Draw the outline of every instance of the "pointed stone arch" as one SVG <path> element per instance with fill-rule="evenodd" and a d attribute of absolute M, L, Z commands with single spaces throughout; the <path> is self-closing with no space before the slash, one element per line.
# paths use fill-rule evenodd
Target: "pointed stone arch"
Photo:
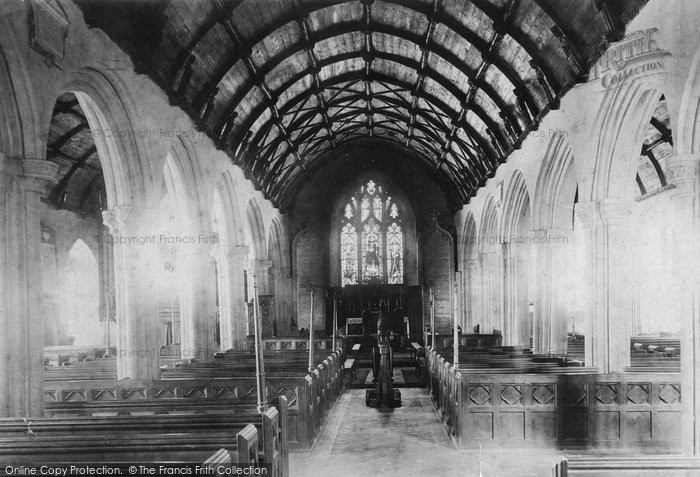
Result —
<path fill-rule="evenodd" d="M 244 313 L 245 293 L 245 270 L 249 262 L 249 250 L 245 243 L 244 223 L 241 219 L 241 214 L 233 178 L 229 171 L 224 171 L 216 185 L 212 199 L 212 209 L 211 218 L 213 230 L 217 237 L 217 242 L 213 248 L 212 253 L 216 260 L 216 275 L 218 294 L 218 317 L 219 341 L 221 349 L 241 349 L 244 345 L 247 331 L 245 329 L 246 317 Z"/>
<path fill-rule="evenodd" d="M 149 202 L 148 192 L 150 184 L 160 184 L 161 170 L 155 172 L 149 162 L 142 159 L 149 156 L 142 141 L 136 141 L 138 129 L 132 120 L 136 110 L 127 88 L 114 75 L 91 68 L 84 68 L 74 74 L 70 80 L 60 88 L 59 92 L 66 91 L 74 92 L 87 119 L 91 129 L 104 174 L 108 205 L 110 208 L 126 205 L 146 206 Z"/>
<path fill-rule="evenodd" d="M 662 79 L 656 77 L 643 81 L 634 81 L 629 84 L 607 91 L 593 125 L 592 138 L 596 141 L 594 173 L 590 195 L 585 199 L 595 201 L 610 198 L 629 200 L 634 199 L 636 184 L 634 180 L 638 166 L 639 151 L 644 139 L 645 129 L 657 105 L 658 100 L 662 93 L 663 87 Z"/>
<path fill-rule="evenodd" d="M 268 250 L 265 232 L 264 220 L 258 203 L 254 196 L 247 202 L 246 212 L 248 240 L 248 244 L 251 249 L 253 260 L 268 260 Z"/>
<path fill-rule="evenodd" d="M 213 197 L 213 210 L 220 209 L 220 215 L 212 214 L 212 225 L 214 229 L 219 235 L 219 242 L 222 247 L 240 247 L 245 246 L 245 237 L 238 199 L 235 193 L 235 187 L 233 178 L 229 171 L 222 173 L 216 185 Z"/>
<path fill-rule="evenodd" d="M 556 135 L 549 143 L 538 176 L 533 204 L 533 229 L 543 237 L 545 243 L 536 248 L 534 270 L 534 317 L 533 347 L 535 352 L 564 354 L 568 352 L 567 332 L 585 329 L 584 315 L 578 308 L 581 301 L 579 282 L 583 273 L 577 260 L 575 247 L 583 246 L 576 242 L 574 211 L 578 190 L 578 181 L 572 148 L 565 135 Z"/>
<path fill-rule="evenodd" d="M 502 208 L 502 217 L 500 231 L 501 237 L 506 241 L 510 240 L 511 235 L 517 233 L 522 224 L 523 220 L 527 221 L 529 231 L 531 222 L 530 207 L 530 197 L 524 176 L 521 171 L 517 170 L 512 175 L 505 193 L 504 202 Z"/>
<path fill-rule="evenodd" d="M 568 225 L 573 226 L 573 205 L 578 183 L 574 165 L 574 158 L 571 146 L 564 135 L 555 135 L 550 142 L 544 156 L 537 180 L 533 203 L 533 213 L 532 220 L 534 229 L 563 228 Z"/>

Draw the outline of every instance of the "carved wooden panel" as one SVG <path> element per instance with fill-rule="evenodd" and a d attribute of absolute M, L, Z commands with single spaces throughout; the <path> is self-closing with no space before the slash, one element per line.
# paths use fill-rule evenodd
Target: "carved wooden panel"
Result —
<path fill-rule="evenodd" d="M 501 385 L 500 390 L 500 396 L 502 402 L 508 405 L 517 405 L 521 404 L 521 400 L 523 396 L 522 389 L 522 385 L 514 384 L 508 384 L 506 385 Z"/>
<path fill-rule="evenodd" d="M 478 406 L 483 406 L 489 404 L 491 396 L 491 386 L 479 384 L 480 385 L 471 385 L 469 388 L 469 398 L 472 403 Z"/>
<path fill-rule="evenodd" d="M 597 383 L 595 389 L 595 396 L 597 404 L 607 405 L 614 404 L 618 403 L 618 387 L 617 383 Z"/>
<path fill-rule="evenodd" d="M 259 312 L 262 325 L 261 333 L 263 338 L 268 338 L 272 337 L 273 333 L 274 296 L 270 295 L 258 295 L 259 301 L 259 305 L 258 312 Z M 248 304 L 248 335 L 254 335 L 254 314 L 253 299 Z M 265 349 L 277 349 L 274 343 L 271 348 L 264 344 Z"/>
<path fill-rule="evenodd" d="M 533 403 L 543 405 L 551 405 L 555 404 L 555 399 L 556 395 L 555 390 L 555 384 L 533 384 L 532 389 L 532 399 Z"/>
<path fill-rule="evenodd" d="M 650 385 L 647 383 L 634 383 L 627 385 L 627 398 L 628 402 L 637 405 L 650 403 Z"/>

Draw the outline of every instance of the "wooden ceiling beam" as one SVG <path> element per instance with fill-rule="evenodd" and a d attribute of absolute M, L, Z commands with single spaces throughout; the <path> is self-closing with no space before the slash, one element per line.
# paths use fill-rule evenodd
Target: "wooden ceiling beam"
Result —
<path fill-rule="evenodd" d="M 473 4 L 487 16 L 493 23 L 494 30 L 500 35 L 507 34 L 516 41 L 543 72 L 548 82 L 557 95 L 561 92 L 562 88 L 561 84 L 554 71 L 547 61 L 543 58 L 537 45 L 518 28 L 513 22 L 513 18 L 520 4 L 520 0 L 510 0 L 506 6 L 500 9 L 495 7 L 485 0 L 470 0 Z"/>
<path fill-rule="evenodd" d="M 354 72 L 348 72 L 332 78 L 324 82 L 324 87 L 334 84 L 342 83 L 348 81 L 359 78 L 363 78 L 365 71 L 356 71 Z M 448 117 L 454 119 L 456 114 L 448 105 L 438 98 L 427 93 L 421 94 L 427 101 L 432 103 Z M 375 73 L 375 78 L 384 82 L 398 86 L 407 90 L 412 86 L 395 78 Z M 288 103 L 283 106 L 281 110 L 283 114 L 293 107 L 293 105 L 301 101 L 311 93 L 307 91 L 302 93 Z M 264 130 L 267 127 L 264 123 L 253 137 L 253 142 L 256 143 L 257 139 L 262 135 Z M 469 135 L 478 134 L 470 125 L 464 123 L 465 127 L 470 127 L 464 131 Z"/>
<path fill-rule="evenodd" d="M 54 150 L 58 150 L 79 133 L 90 126 L 85 122 L 81 122 L 76 126 L 68 131 L 59 138 L 52 144 L 48 146 Z"/>
<path fill-rule="evenodd" d="M 428 16 L 429 24 L 425 34 L 421 48 L 421 57 L 419 61 L 419 66 L 416 70 L 417 74 L 417 79 L 415 85 L 411 90 L 412 102 L 409 111 L 409 119 L 407 123 L 407 129 L 405 137 L 405 147 L 409 147 L 412 138 L 416 117 L 415 113 L 418 109 L 420 93 L 423 88 L 425 77 L 425 73 L 428 68 L 428 62 L 432 51 L 431 49 L 432 37 L 434 33 L 437 22 L 435 16 L 437 12 L 441 7 L 441 0 L 433 0 L 432 7 L 432 14 Z"/>
<path fill-rule="evenodd" d="M 334 133 L 332 127 L 332 122 L 329 118 L 328 114 L 328 110 L 321 85 L 319 63 L 314 51 L 315 41 L 313 34 L 312 26 L 309 22 L 308 15 L 305 15 L 297 20 L 301 31 L 307 57 L 312 71 L 314 86 L 314 91 L 319 111 L 322 117 L 325 128 L 328 134 L 328 139 L 332 147 L 335 147 Z M 303 10 L 298 0 L 294 0 L 298 10 Z"/>
<path fill-rule="evenodd" d="M 251 76 L 256 79 L 256 86 L 265 98 L 265 104 L 274 119 L 275 125 L 293 152 L 300 167 L 304 168 L 305 166 L 303 161 L 294 145 L 289 138 L 289 135 L 282 121 L 276 106 L 277 96 L 273 94 L 265 81 L 265 77 L 259 74 L 257 67 L 253 61 L 251 55 L 252 51 L 250 46 L 241 40 L 241 36 L 234 25 L 228 17 L 223 23 L 231 41 L 236 45 L 236 49 L 245 53 L 243 59 L 248 70 Z M 219 80 L 215 83 L 211 81 L 210 88 L 214 88 L 218 91 Z"/>
<path fill-rule="evenodd" d="M 56 206 L 60 209 L 65 198 L 65 194 L 71 179 L 76 171 L 81 168 L 84 167 L 88 158 L 97 152 L 96 146 L 94 144 L 71 164 L 70 168 L 53 189 L 49 195 L 48 201 Z"/>
<path fill-rule="evenodd" d="M 665 142 L 667 142 L 673 146 L 672 130 L 668 127 L 658 119 L 656 117 L 652 117 L 650 122 L 655 129 L 661 134 L 661 139 Z"/>
<path fill-rule="evenodd" d="M 488 65 L 492 65 L 496 68 L 520 91 L 532 110 L 539 112 L 533 96 L 526 84 L 521 80 L 513 68 L 492 51 L 492 47 L 489 43 L 472 33 L 463 32 L 456 33 L 470 36 L 467 40 L 476 41 L 472 45 L 479 51 L 484 58 L 488 58 Z M 387 25 L 371 23 L 371 31 L 401 38 L 421 47 L 424 43 L 424 38 L 414 33 Z M 430 48 L 431 53 L 435 54 L 472 79 L 477 79 L 478 72 L 472 71 L 448 50 L 433 43 Z M 305 42 L 297 42 L 278 54 L 267 63 L 259 67 L 259 74 L 265 76 L 276 68 L 280 62 L 305 49 Z M 316 43 L 334 37 L 358 31 L 358 23 L 349 22 L 344 24 L 337 24 L 314 33 L 314 39 Z M 509 116 L 513 115 L 505 100 L 498 95 L 495 89 L 485 82 L 483 73 L 475 84 L 484 91 L 499 108 L 507 112 Z M 237 91 L 232 102 L 237 102 L 242 100 L 251 88 L 255 87 L 256 79 L 254 78 Z M 220 75 L 214 75 L 207 88 L 214 88 L 227 73 Z M 319 69 L 330 64 L 327 60 L 319 59 Z M 361 56 L 360 52 L 352 52 L 348 58 Z M 375 59 L 383 52 L 375 51 L 371 54 Z M 240 59 L 240 54 L 236 53 L 236 61 L 232 63 L 229 69 Z M 370 27 L 364 27 L 366 35 L 370 32 Z M 312 72 L 307 70 L 302 77 Z M 217 130 L 222 128 L 221 123 Z"/>
<path fill-rule="evenodd" d="M 426 69 L 424 74 L 439 84 L 449 92 L 460 102 L 464 96 L 456 86 L 441 76 L 431 69 Z M 488 126 L 494 129 L 500 133 L 501 129 L 486 113 L 484 110 L 474 103 L 472 103 L 469 108 Z M 375 57 L 399 63 L 410 67 L 417 66 L 415 61 L 401 56 L 385 53 L 379 53 L 375 52 Z M 259 119 L 259 114 L 251 114 L 241 126 L 241 130 L 247 130 Z M 309 91 L 304 91 L 290 102 L 302 100 L 309 96 Z M 397 83 L 393 82 L 394 85 L 398 85 L 408 91 L 412 90 L 410 85 L 407 89 L 404 82 Z M 442 111 L 449 117 L 453 117 L 455 113 L 452 109 Z M 282 107 L 283 111 L 287 109 L 287 104 Z M 267 126 L 265 124 L 259 129 L 262 130 Z M 515 120 L 509 114 L 508 119 Z M 505 137 L 501 136 L 501 141 L 505 141 Z M 303 77 L 305 73 L 301 73 L 299 76 Z M 259 108 L 258 113 L 263 112 Z M 284 85 L 281 89 L 287 88 Z"/>
<path fill-rule="evenodd" d="M 668 184 L 663 169 L 660 164 L 658 160 L 653 153 L 651 148 L 644 151 L 644 155 L 648 158 L 654 169 L 662 187 L 664 187 Z"/>

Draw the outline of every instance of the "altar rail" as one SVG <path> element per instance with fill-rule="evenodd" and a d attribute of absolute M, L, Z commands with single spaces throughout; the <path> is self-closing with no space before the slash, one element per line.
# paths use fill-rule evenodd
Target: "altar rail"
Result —
<path fill-rule="evenodd" d="M 123 407 L 123 413 L 136 413 L 140 410 L 148 412 L 148 406 L 157 407 L 167 412 L 204 412 L 209 413 L 226 412 L 227 405 L 245 404 L 253 405 L 256 394 L 256 378 L 252 375 L 236 378 L 173 379 L 148 381 L 124 380 L 110 380 L 56 381 L 43 383 L 46 415 L 97 415 L 118 412 Z M 290 448 L 310 448 L 319 432 L 324 419 L 343 390 L 342 369 L 342 351 L 336 351 L 315 368 L 314 372 L 306 375 L 302 373 L 280 376 L 274 375 L 266 377 L 268 397 L 275 400 L 281 395 L 288 399 L 288 436 Z"/>
<path fill-rule="evenodd" d="M 680 374 L 643 373 L 635 374 L 568 374 L 565 367 L 560 374 L 498 374 L 461 372 L 432 349 L 428 354 L 428 381 L 431 395 L 451 434 L 461 447 L 496 446 L 570 447 L 583 446 L 599 448 L 649 448 L 679 451 L 681 442 L 681 395 Z"/>

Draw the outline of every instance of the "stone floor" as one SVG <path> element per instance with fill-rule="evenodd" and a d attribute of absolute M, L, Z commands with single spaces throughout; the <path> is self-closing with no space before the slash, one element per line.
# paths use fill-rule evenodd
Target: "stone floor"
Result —
<path fill-rule="evenodd" d="M 425 388 L 403 388 L 402 392 L 402 406 L 389 412 L 365 407 L 365 391 L 361 389 L 346 390 L 327 419 L 325 427 L 311 450 L 290 452 L 290 475 L 294 477 L 346 476 L 394 476 L 527 477 L 550 476 L 554 454 L 538 451 L 517 449 L 480 451 L 456 450 L 446 432 Z"/>

